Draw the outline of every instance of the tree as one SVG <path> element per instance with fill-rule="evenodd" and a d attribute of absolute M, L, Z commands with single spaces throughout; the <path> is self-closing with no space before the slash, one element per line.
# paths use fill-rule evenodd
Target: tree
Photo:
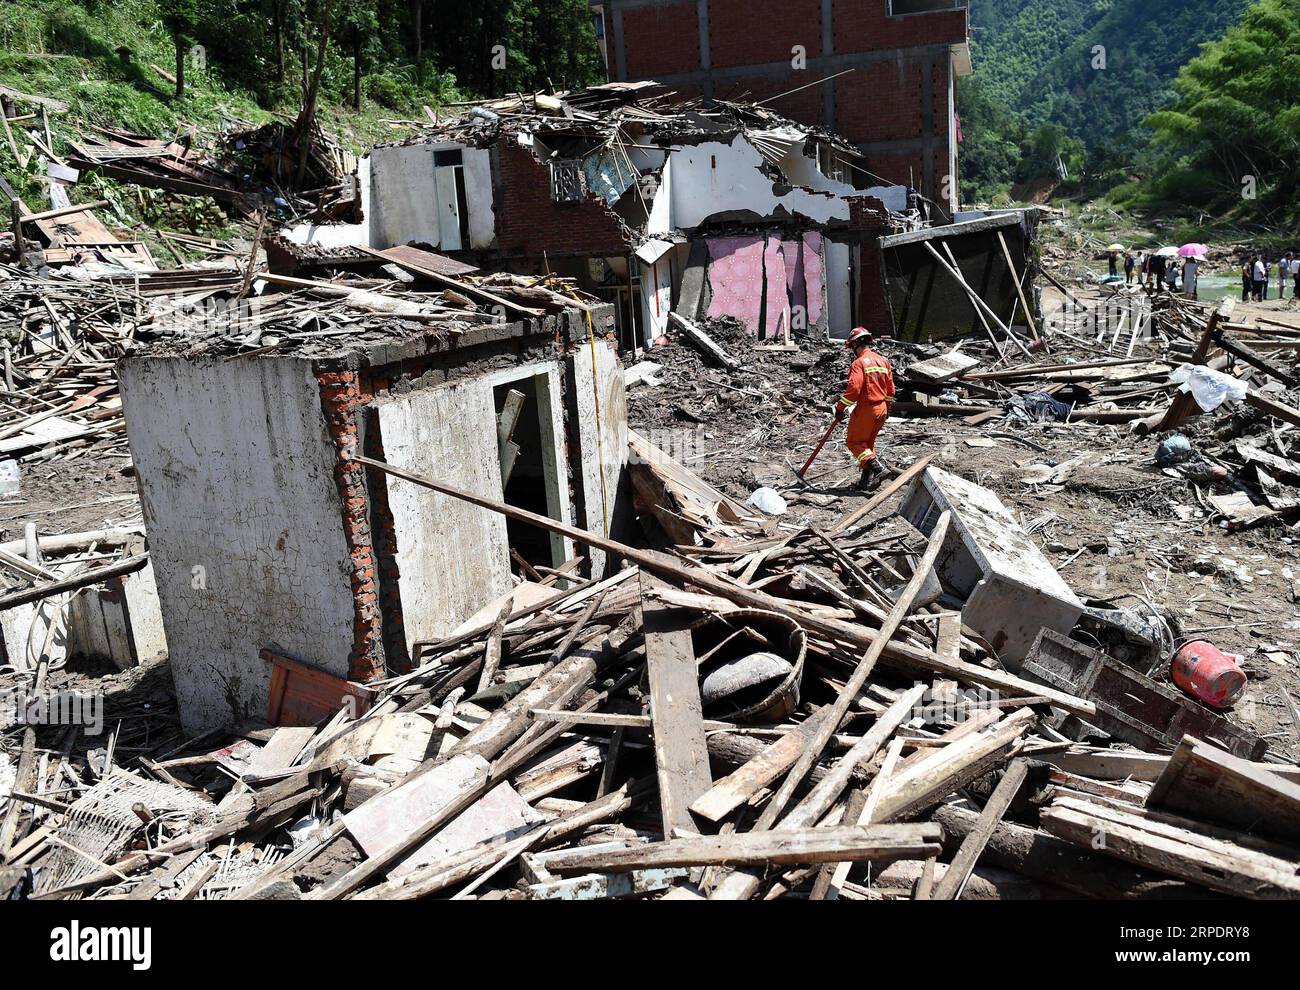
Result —
<path fill-rule="evenodd" d="M 198 21 L 197 0 L 160 0 L 160 8 L 163 24 L 171 35 L 175 45 L 175 74 L 176 80 L 175 95 L 178 100 L 184 98 L 185 86 L 185 57 L 187 50 L 194 42 L 194 34 Z"/>
<path fill-rule="evenodd" d="M 359 111 L 362 105 L 362 69 L 363 53 L 379 28 L 377 11 L 374 0 L 351 0 L 342 13 L 339 29 L 340 40 L 345 44 L 353 59 L 352 106 Z"/>
<path fill-rule="evenodd" d="M 420 70 L 423 58 L 423 24 L 424 0 L 408 0 L 408 12 L 410 21 L 412 52 L 418 72 Z"/>
<path fill-rule="evenodd" d="M 1258 0 L 1241 21 L 1184 67 L 1175 81 L 1176 100 L 1147 119 L 1159 147 L 1167 154 L 1155 184 L 1169 191 L 1177 189 L 1185 199 L 1190 191 L 1185 177 L 1199 173 L 1217 176 L 1217 183 L 1200 189 L 1201 205 L 1221 198 L 1224 208 L 1245 206 L 1252 211 L 1270 208 L 1289 211 L 1291 219 L 1300 221 L 1300 61 L 1300 0 Z"/>
<path fill-rule="evenodd" d="M 295 138 L 299 152 L 298 162 L 294 184 L 296 188 L 301 188 L 305 176 L 310 153 L 321 80 L 325 65 L 330 36 L 335 24 L 335 0 L 316 0 L 313 10 L 309 11 L 318 30 L 318 46 L 315 66 L 306 89 L 303 105 L 295 127 Z"/>

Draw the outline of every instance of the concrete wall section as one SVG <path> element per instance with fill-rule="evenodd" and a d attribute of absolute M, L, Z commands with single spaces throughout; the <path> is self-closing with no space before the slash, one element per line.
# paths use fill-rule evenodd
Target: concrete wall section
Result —
<path fill-rule="evenodd" d="M 849 208 L 838 195 L 794 188 L 779 195 L 772 180 L 761 172 L 762 156 L 743 136 L 737 136 L 731 143 L 709 142 L 686 148 L 673 155 L 671 188 L 673 207 L 673 227 L 690 230 L 717 215 L 732 212 L 748 212 L 759 218 L 799 215 L 821 225 L 835 219 L 849 220 Z M 843 193 L 853 193 L 851 188 L 843 186 Z"/>
<path fill-rule="evenodd" d="M 350 558 L 340 525 L 342 506 L 333 475 L 333 447 L 326 433 L 318 384 L 308 361 L 292 359 L 232 361 L 141 357 L 122 361 L 120 379 L 132 454 L 139 476 L 142 504 L 184 729 L 192 734 L 231 725 L 246 717 L 265 718 L 270 671 L 257 652 L 271 645 L 338 676 L 346 676 L 353 639 L 353 603 L 349 583 Z"/>
<path fill-rule="evenodd" d="M 388 499 L 394 523 L 404 625 L 408 644 L 444 636 L 489 601 L 511 589 L 506 522 L 501 515 L 399 480 L 387 479 Z M 500 500 L 502 488 L 492 383 L 481 379 L 395 396 L 376 405 L 384 455 L 390 464 L 482 496 Z"/>
<path fill-rule="evenodd" d="M 372 246 L 383 248 L 406 244 L 414 241 L 449 250 L 492 248 L 496 240 L 490 152 L 447 142 L 429 143 L 375 148 L 371 155 L 372 183 L 370 236 Z M 470 243 L 443 246 L 440 207 L 447 207 L 447 197 L 438 197 L 434 153 L 447 150 L 461 150 L 468 216 Z M 448 170 L 446 180 L 449 184 L 451 205 L 455 207 L 454 180 Z"/>

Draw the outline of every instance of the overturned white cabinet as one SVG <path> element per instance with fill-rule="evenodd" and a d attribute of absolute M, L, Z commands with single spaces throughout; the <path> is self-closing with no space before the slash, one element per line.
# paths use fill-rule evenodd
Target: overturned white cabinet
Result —
<path fill-rule="evenodd" d="M 952 523 L 935 568 L 945 591 L 964 602 L 962 622 L 986 639 L 1009 669 L 1018 670 L 1043 628 L 1069 634 L 1082 614 L 1083 605 L 997 496 L 988 489 L 932 466 L 913 483 L 899 512 L 922 533 L 929 535 L 943 510 L 952 512 Z"/>

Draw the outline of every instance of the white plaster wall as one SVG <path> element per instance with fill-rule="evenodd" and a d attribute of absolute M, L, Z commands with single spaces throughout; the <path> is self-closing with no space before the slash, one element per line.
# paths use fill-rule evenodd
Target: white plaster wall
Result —
<path fill-rule="evenodd" d="M 672 185 L 673 227 L 692 230 L 714 214 L 737 210 L 749 210 L 761 217 L 770 217 L 779 206 L 819 223 L 849 218 L 849 208 L 837 193 L 813 192 L 797 187 L 782 197 L 773 192 L 773 181 L 760 171 L 762 156 L 743 136 L 739 135 L 729 144 L 709 142 L 676 150 L 672 156 Z M 845 194 L 853 192 L 850 187 L 835 183 Z"/>
<path fill-rule="evenodd" d="M 433 144 L 417 144 L 376 148 L 372 153 L 372 247 L 383 248 L 406 244 L 411 241 L 425 242 L 436 247 L 441 243 L 434 177 Z"/>
<path fill-rule="evenodd" d="M 672 161 L 670 157 L 664 164 L 660 176 L 660 183 L 650 210 L 645 231 L 650 235 L 666 233 L 672 229 L 673 216 L 672 209 Z"/>
<path fill-rule="evenodd" d="M 638 260 L 641 290 L 641 311 L 643 334 L 646 345 L 651 346 L 654 339 L 665 333 L 672 306 L 673 262 L 675 251 L 668 251 L 653 265 Z"/>
<path fill-rule="evenodd" d="M 404 625 L 409 647 L 417 641 L 443 637 L 488 602 L 511 588 L 506 521 L 499 514 L 391 477 L 387 484 L 396 537 Z M 385 457 L 390 464 L 487 498 L 501 500 L 502 488 L 492 384 L 482 378 L 460 384 L 422 390 L 393 398 L 378 405 L 378 416 Z"/>
<path fill-rule="evenodd" d="M 487 150 L 468 148 L 448 142 L 376 148 L 372 153 L 371 206 L 371 246 L 381 249 L 417 241 L 439 247 L 441 243 L 433 157 L 435 151 L 460 148 L 463 154 L 465 184 L 469 214 L 470 246 L 476 249 L 493 248 L 496 239 L 490 154 Z"/>
<path fill-rule="evenodd" d="M 871 196 L 880 200 L 891 212 L 899 213 L 907 211 L 907 187 L 900 185 L 890 185 L 886 186 L 873 186 L 856 194 Z"/>
<path fill-rule="evenodd" d="M 816 190 L 833 193 L 838 196 L 855 194 L 857 191 L 849 184 L 830 178 L 820 171 L 815 158 L 805 154 L 801 147 L 795 147 L 777 164 L 793 183 L 806 186 Z"/>
<path fill-rule="evenodd" d="M 583 495 L 584 512 L 578 523 L 581 528 L 608 537 L 617 522 L 616 517 L 628 456 L 626 392 L 623 372 L 614 350 L 607 341 L 597 339 L 594 350 L 588 343 L 577 347 L 571 357 L 576 409 L 577 459 L 574 474 Z M 593 576 L 604 576 L 606 567 L 606 554 L 601 550 L 589 548 Z"/>
<path fill-rule="evenodd" d="M 183 726 L 190 734 L 231 725 L 243 717 L 265 718 L 270 670 L 257 651 L 271 645 L 337 676 L 346 676 L 353 637 L 353 606 L 349 578 L 351 560 L 342 529 L 342 507 L 333 476 L 335 449 L 326 432 L 317 382 L 307 361 L 290 359 L 249 360 L 130 358 L 120 364 L 121 390 Z"/>

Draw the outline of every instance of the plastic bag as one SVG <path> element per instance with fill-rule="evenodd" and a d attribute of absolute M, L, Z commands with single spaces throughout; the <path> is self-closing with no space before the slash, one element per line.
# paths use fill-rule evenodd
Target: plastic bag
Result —
<path fill-rule="evenodd" d="M 769 515 L 776 516 L 784 515 L 787 510 L 787 502 L 779 493 L 769 487 L 763 487 L 756 490 L 751 496 L 747 503 Z"/>
<path fill-rule="evenodd" d="M 1202 366 L 1184 365 L 1172 372 L 1169 379 L 1173 382 L 1179 383 L 1183 392 L 1190 392 L 1202 411 L 1209 412 L 1218 408 L 1227 401 L 1240 401 L 1247 396 L 1247 385 L 1235 377 Z"/>

